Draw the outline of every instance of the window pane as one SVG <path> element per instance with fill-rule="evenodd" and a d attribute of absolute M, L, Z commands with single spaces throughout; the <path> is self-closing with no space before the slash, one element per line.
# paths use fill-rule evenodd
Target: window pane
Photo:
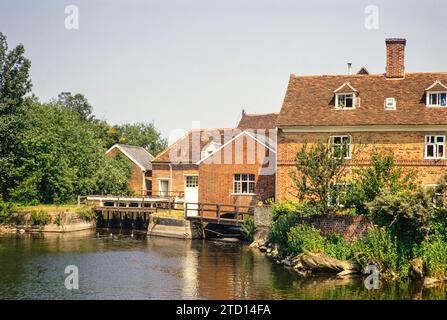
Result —
<path fill-rule="evenodd" d="M 352 95 L 348 95 L 347 97 L 346 95 L 346 108 L 352 108 L 353 106 L 353 97 Z"/>
<path fill-rule="evenodd" d="M 439 142 L 443 143 L 444 141 L 444 136 L 438 136 L 436 139 L 437 142 Z"/>
<path fill-rule="evenodd" d="M 235 181 L 240 181 L 241 177 L 240 179 L 240 174 L 235 174 Z"/>
<path fill-rule="evenodd" d="M 242 182 L 242 193 L 247 193 L 248 191 L 248 186 L 247 182 Z"/>
<path fill-rule="evenodd" d="M 249 193 L 254 193 L 254 182 L 249 182 Z"/>
<path fill-rule="evenodd" d="M 444 145 L 438 145 L 438 155 L 436 155 L 440 158 L 443 158 L 444 156 Z"/>
<path fill-rule="evenodd" d="M 242 181 L 247 181 L 247 174 L 242 174 Z"/>
<path fill-rule="evenodd" d="M 438 95 L 436 94 L 430 94 L 430 104 L 433 105 L 437 105 L 438 103 Z"/>
<path fill-rule="evenodd" d="M 434 157 L 434 146 L 432 145 L 427 145 L 427 157 Z"/>
<path fill-rule="evenodd" d="M 249 181 L 253 181 L 253 183 L 255 179 L 255 175 L 254 174 L 250 174 L 249 177 Z"/>
<path fill-rule="evenodd" d="M 440 102 L 441 106 L 445 106 L 447 105 L 446 103 L 447 93 L 441 93 L 440 96 Z"/>

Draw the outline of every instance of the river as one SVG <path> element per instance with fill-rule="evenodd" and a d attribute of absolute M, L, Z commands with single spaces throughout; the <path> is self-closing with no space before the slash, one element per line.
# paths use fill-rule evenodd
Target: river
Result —
<path fill-rule="evenodd" d="M 188 241 L 161 237 L 96 235 L 93 231 L 66 234 L 44 234 L 0 235 L 0 299 L 446 299 L 447 287 L 443 286 L 430 289 L 423 289 L 419 286 L 406 283 L 381 283 L 381 289 L 368 291 L 365 287 L 361 277 L 342 280 L 329 276 L 312 276 L 303 278 L 268 259 L 256 250 L 250 249 L 247 245 L 229 244 L 198 240 Z M 68 290 L 65 286 L 65 268 L 70 265 L 76 266 L 79 272 L 79 289 Z"/>

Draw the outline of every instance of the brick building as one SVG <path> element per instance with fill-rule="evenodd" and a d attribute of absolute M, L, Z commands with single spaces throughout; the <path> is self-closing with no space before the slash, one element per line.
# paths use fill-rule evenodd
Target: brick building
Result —
<path fill-rule="evenodd" d="M 237 128 L 225 129 L 210 129 L 192 130 L 166 149 L 152 161 L 153 194 L 176 196 L 189 203 L 205 202 L 210 203 L 239 204 L 251 204 L 274 197 L 275 188 L 276 132 L 275 126 L 276 114 L 258 115 L 248 114 L 244 112 Z"/>
<path fill-rule="evenodd" d="M 106 153 L 107 156 L 113 157 L 119 154 L 124 156 L 129 159 L 132 166 L 132 174 L 129 180 L 129 187 L 134 195 L 147 195 L 152 193 L 152 166 L 151 162 L 154 158 L 147 150 L 141 147 L 123 144 L 114 144 Z"/>
<path fill-rule="evenodd" d="M 306 141 L 310 145 L 320 140 L 343 148 L 350 167 L 368 164 L 371 150 L 394 151 L 396 164 L 410 170 L 414 171 L 419 182 L 426 185 L 435 184 L 441 175 L 447 173 L 447 162 L 445 156 L 445 148 L 447 128 L 447 72 L 425 73 L 408 73 L 404 70 L 406 39 L 386 39 L 387 56 L 385 74 L 369 74 L 365 67 L 356 74 L 340 75 L 301 76 L 291 75 L 280 114 L 277 120 L 278 135 L 277 142 L 277 200 L 294 197 L 294 186 L 290 176 L 296 153 Z"/>

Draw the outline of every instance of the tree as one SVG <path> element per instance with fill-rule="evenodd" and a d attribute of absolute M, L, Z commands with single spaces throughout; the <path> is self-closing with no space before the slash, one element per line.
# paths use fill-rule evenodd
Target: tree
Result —
<path fill-rule="evenodd" d="M 144 123 L 140 122 L 135 124 L 125 124 L 120 126 L 116 126 L 116 129 L 120 132 L 119 137 L 120 135 L 119 142 L 143 147 L 153 155 L 156 156 L 163 150 L 167 147 L 167 140 L 161 136 L 161 134 L 155 127 L 153 123 Z"/>
<path fill-rule="evenodd" d="M 19 202 L 29 202 L 58 203 L 73 201 L 77 195 L 84 195 L 99 192 L 124 194 L 128 192 L 127 186 L 122 181 L 127 181 L 132 173 L 119 162 L 105 160 L 105 149 L 90 123 L 79 117 L 77 111 L 65 108 L 61 108 L 56 104 L 44 104 L 34 103 L 28 108 L 23 120 L 29 123 L 20 141 L 23 154 L 21 165 L 16 169 L 20 178 L 16 187 L 10 190 L 12 199 Z M 110 172 L 109 177 L 104 173 Z"/>
<path fill-rule="evenodd" d="M 82 94 L 76 93 L 78 94 L 73 95 L 69 92 L 61 92 L 58 97 L 58 102 L 70 110 L 76 112 L 80 115 L 82 119 L 87 120 L 92 120 L 93 117 L 92 113 L 93 109 L 86 98 Z"/>
<path fill-rule="evenodd" d="M 313 146 L 309 148 L 306 142 L 296 155 L 295 162 L 295 170 L 290 173 L 292 179 L 298 192 L 298 197 L 301 201 L 305 200 L 320 208 L 324 214 L 333 210 L 333 206 L 330 200 L 331 193 L 335 186 L 341 183 L 341 178 L 344 173 L 346 165 L 345 154 L 338 149 L 334 149 L 330 144 L 325 144 L 319 141 Z"/>
<path fill-rule="evenodd" d="M 29 76 L 29 72 L 31 64 L 29 60 L 24 57 L 25 49 L 21 43 L 9 51 L 6 38 L 0 31 L 0 138 L 0 197 L 6 200 L 9 196 L 8 189 L 16 184 L 16 172 L 15 168 L 20 159 L 20 146 L 19 141 L 21 133 L 26 124 L 22 122 L 20 117 L 24 107 L 32 99 L 25 96 L 31 91 L 32 84 Z"/>
<path fill-rule="evenodd" d="M 362 214 L 368 213 L 367 203 L 373 201 L 383 190 L 387 190 L 392 194 L 402 191 L 407 190 L 411 191 L 416 189 L 413 172 L 404 172 L 401 168 L 396 166 L 394 160 L 394 154 L 391 152 L 381 152 L 373 151 L 371 157 L 371 165 L 361 169 L 354 171 L 354 177 L 351 191 L 346 198 L 346 206 L 351 207 L 355 207 L 357 213 Z"/>

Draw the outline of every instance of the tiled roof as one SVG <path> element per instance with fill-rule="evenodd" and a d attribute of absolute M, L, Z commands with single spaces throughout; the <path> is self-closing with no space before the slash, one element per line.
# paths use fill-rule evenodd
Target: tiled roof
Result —
<path fill-rule="evenodd" d="M 110 150 L 114 148 L 114 147 L 118 147 L 122 152 L 128 155 L 131 159 L 133 161 L 138 165 L 146 170 L 151 170 L 152 166 L 151 162 L 154 158 L 147 150 L 142 147 L 130 145 L 122 144 L 115 144 Z"/>
<path fill-rule="evenodd" d="M 194 164 L 201 160 L 201 151 L 212 142 L 214 142 L 222 145 L 224 144 L 245 130 L 239 128 L 233 129 L 224 129 L 220 128 L 218 129 L 208 129 L 192 130 L 172 144 L 156 157 L 152 161 L 152 163 L 175 163 Z M 267 145 L 274 144 L 267 139 L 269 132 L 264 130 L 255 129 L 254 131 L 248 130 L 249 134 L 256 136 Z"/>
<path fill-rule="evenodd" d="M 339 126 L 362 125 L 433 125 L 438 124 L 447 125 L 447 108 L 434 108 L 426 107 L 425 90 L 438 80 L 447 84 L 447 72 L 438 73 L 406 73 L 403 80 L 389 80 L 382 74 L 369 75 L 299 76 L 291 75 L 282 108 L 277 121 L 278 127 L 283 126 Z M 335 96 L 334 91 L 347 82 L 357 90 L 360 103 L 355 110 L 341 110 L 335 109 Z M 384 103 L 386 98 L 396 98 L 398 109 L 390 111 L 384 110 Z"/>
<path fill-rule="evenodd" d="M 276 126 L 276 120 L 278 116 L 278 113 L 269 113 L 267 114 L 243 114 L 241 119 L 237 127 L 242 130 L 253 129 L 274 129 Z"/>

